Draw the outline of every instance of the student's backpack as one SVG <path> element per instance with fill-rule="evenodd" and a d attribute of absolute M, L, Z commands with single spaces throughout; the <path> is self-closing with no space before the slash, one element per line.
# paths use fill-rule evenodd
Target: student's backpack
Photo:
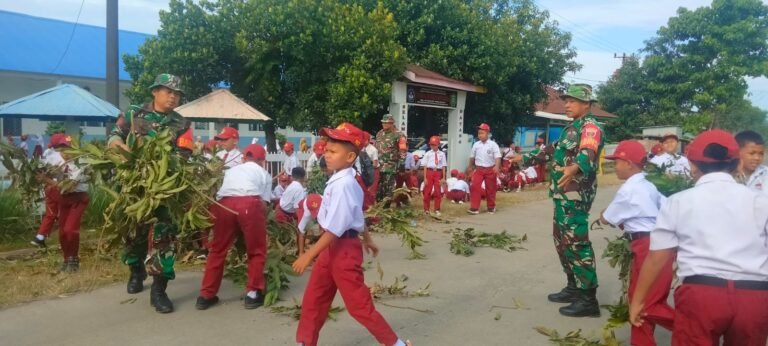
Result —
<path fill-rule="evenodd" d="M 373 185 L 375 176 L 373 162 L 368 154 L 364 150 L 360 152 L 358 157 L 360 165 L 360 171 L 361 177 L 365 185 L 369 187 Z"/>

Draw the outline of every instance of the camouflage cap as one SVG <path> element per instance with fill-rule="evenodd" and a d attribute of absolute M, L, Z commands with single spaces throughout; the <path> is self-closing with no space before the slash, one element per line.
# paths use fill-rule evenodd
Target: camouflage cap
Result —
<path fill-rule="evenodd" d="M 394 117 L 390 114 L 386 114 L 382 117 L 381 122 L 385 123 L 383 122 L 393 123 L 394 121 Z"/>
<path fill-rule="evenodd" d="M 164 73 L 158 75 L 155 79 L 154 83 L 150 86 L 150 90 L 160 86 L 163 86 L 175 91 L 180 92 L 183 94 L 184 92 L 182 88 L 182 83 L 181 79 L 177 76 L 168 73 Z"/>
<path fill-rule="evenodd" d="M 585 84 L 573 84 L 568 87 L 566 92 L 561 96 L 561 99 L 564 99 L 568 97 L 574 98 L 586 102 L 593 102 L 597 100 L 593 98 L 592 86 Z"/>

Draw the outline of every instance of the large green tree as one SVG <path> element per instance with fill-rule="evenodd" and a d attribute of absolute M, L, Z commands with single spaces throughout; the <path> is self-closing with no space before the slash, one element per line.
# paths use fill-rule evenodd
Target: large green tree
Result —
<path fill-rule="evenodd" d="M 676 16 L 669 19 L 668 24 L 658 30 L 657 35 L 647 42 L 644 50 L 645 58 L 640 67 L 638 61 L 630 60 L 599 90 L 600 100 L 607 110 L 625 116 L 626 111 L 631 119 L 620 119 L 610 124 L 619 134 L 616 139 L 621 139 L 639 131 L 638 127 L 644 125 L 682 125 L 685 131 L 695 133 L 707 128 L 718 127 L 734 130 L 763 126 L 766 118 L 746 100 L 747 90 L 746 77 L 768 76 L 768 7 L 759 0 L 715 0 L 710 6 L 702 7 L 692 11 L 684 8 L 679 9 Z"/>

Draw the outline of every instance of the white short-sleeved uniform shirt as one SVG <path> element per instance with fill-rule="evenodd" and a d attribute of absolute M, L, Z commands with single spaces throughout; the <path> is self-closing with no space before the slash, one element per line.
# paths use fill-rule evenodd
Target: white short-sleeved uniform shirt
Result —
<path fill-rule="evenodd" d="M 481 167 L 490 168 L 495 166 L 495 160 L 501 158 L 501 152 L 499 146 L 492 140 L 489 139 L 484 142 L 480 141 L 475 142 L 472 147 L 470 155 L 470 158 L 473 158 L 476 166 Z"/>
<path fill-rule="evenodd" d="M 295 153 L 291 155 L 286 157 L 284 163 L 284 170 L 289 177 L 292 173 L 292 169 L 296 167 L 299 167 L 299 162 L 297 157 Z"/>
<path fill-rule="evenodd" d="M 404 165 L 406 170 L 409 170 L 417 168 L 416 162 L 412 152 L 408 152 L 407 151 Z"/>
<path fill-rule="evenodd" d="M 299 232 L 303 234 L 305 234 L 305 232 L 306 228 L 311 220 L 311 212 L 308 207 L 306 201 L 306 199 L 303 199 L 296 208 L 302 208 L 303 210 L 302 218 L 299 221 L 297 227 Z"/>
<path fill-rule="evenodd" d="M 263 201 L 268 202 L 271 196 L 271 178 L 264 168 L 257 163 L 249 161 L 233 167 L 224 171 L 224 177 L 222 185 L 216 195 L 217 199 L 228 197 L 255 196 L 260 197 Z"/>
<path fill-rule="evenodd" d="M 88 192 L 89 188 L 87 183 L 88 177 L 84 173 L 83 168 L 72 160 L 64 162 L 64 169 L 69 179 L 73 180 L 78 182 L 72 192 Z"/>
<path fill-rule="evenodd" d="M 280 199 L 280 206 L 283 211 L 290 213 L 294 213 L 297 207 L 299 202 L 306 197 L 306 190 L 299 181 L 293 181 L 285 190 Z"/>
<path fill-rule="evenodd" d="M 438 150 L 436 151 L 430 150 L 425 153 L 423 158 L 419 161 L 421 166 L 421 167 L 425 167 L 429 169 L 441 169 L 447 166 L 447 160 L 444 152 Z"/>
<path fill-rule="evenodd" d="M 535 168 L 532 166 L 529 167 L 522 171 L 528 179 L 536 179 L 538 175 Z"/>
<path fill-rule="evenodd" d="M 768 195 L 768 166 L 761 165 L 749 176 L 751 177 L 745 178 L 744 182 L 746 186 L 754 191 L 762 193 Z"/>
<path fill-rule="evenodd" d="M 282 185 L 278 184 L 274 189 L 272 192 L 272 199 L 280 199 L 282 196 L 285 190 L 285 189 Z"/>
<path fill-rule="evenodd" d="M 446 180 L 446 184 L 448 188 L 449 191 L 453 190 L 452 189 L 451 187 L 455 186 L 458 180 L 459 179 L 455 177 L 451 177 L 447 179 Z"/>
<path fill-rule="evenodd" d="M 378 151 L 375 146 L 369 143 L 363 150 L 364 150 L 369 157 L 374 163 L 378 161 L 379 157 L 378 156 Z"/>
<path fill-rule="evenodd" d="M 307 162 L 306 171 L 309 172 L 313 170 L 316 166 L 319 167 L 319 156 L 314 153 L 312 153 L 308 159 Z"/>
<path fill-rule="evenodd" d="M 229 151 L 223 150 L 218 151 L 216 156 L 224 161 L 224 168 L 228 169 L 232 168 L 242 163 L 242 153 L 236 148 Z"/>
<path fill-rule="evenodd" d="M 355 178 L 355 171 L 351 168 L 346 168 L 335 173 L 328 181 L 324 192 L 322 201 L 317 218 L 318 222 L 323 229 L 339 237 L 344 234 L 347 230 L 354 230 L 360 232 L 364 231 L 364 217 L 362 209 L 363 199 L 363 191 L 359 184 Z"/>
<path fill-rule="evenodd" d="M 655 186 L 645 178 L 646 173 L 637 173 L 629 178 L 619 189 L 611 202 L 603 214 L 603 218 L 611 224 L 617 226 L 623 225 L 623 230 L 628 233 L 643 232 L 651 232 L 655 227 L 658 214 L 662 203 L 667 198 L 660 194 Z"/>
<path fill-rule="evenodd" d="M 454 188 L 448 189 L 451 191 L 455 190 L 464 191 L 465 193 L 469 193 L 469 187 L 468 183 L 464 180 L 458 180 Z"/>
<path fill-rule="evenodd" d="M 671 174 L 682 175 L 690 175 L 690 165 L 688 160 L 685 156 L 679 155 L 672 155 L 668 153 L 663 153 L 654 157 L 649 161 L 659 167 L 666 165 L 666 172 Z"/>
<path fill-rule="evenodd" d="M 768 197 L 750 190 L 745 186 L 737 183 L 731 175 L 717 172 L 704 175 L 696 183 L 694 187 L 671 196 L 662 204 L 655 228 L 651 233 L 650 250 L 677 248 L 678 277 L 684 278 L 695 275 L 702 275 L 731 280 L 745 280 L 768 281 Z"/>

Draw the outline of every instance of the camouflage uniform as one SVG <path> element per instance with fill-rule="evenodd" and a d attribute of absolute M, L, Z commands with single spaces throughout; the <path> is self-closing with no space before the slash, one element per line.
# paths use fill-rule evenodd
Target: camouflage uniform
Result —
<path fill-rule="evenodd" d="M 178 228 L 170 222 L 167 209 L 162 205 L 153 214 L 159 221 L 150 227 L 142 227 L 134 238 L 126 238 L 122 261 L 129 266 L 135 266 L 145 262 L 148 275 L 159 275 L 171 280 L 175 278 L 174 266 L 176 249 L 175 244 Z M 173 139 L 172 143 L 176 146 L 176 138 L 184 134 L 189 129 L 189 122 L 176 112 L 166 114 L 155 111 L 152 103 L 141 105 L 132 105 L 122 114 L 118 118 L 117 123 L 110 132 L 109 143 L 115 140 L 120 139 L 128 145 L 133 144 L 128 142 L 131 131 L 138 136 L 155 136 L 157 132 L 167 128 L 172 129 Z M 176 91 L 181 91 L 179 77 L 161 73 L 156 80 L 152 87 L 164 86 Z M 151 233 L 152 243 L 147 242 Z"/>
<path fill-rule="evenodd" d="M 596 179 L 599 155 L 604 145 L 603 130 L 592 114 L 588 113 L 563 129 L 559 139 L 544 150 L 537 150 L 527 155 L 524 160 L 550 161 L 550 178 L 549 195 L 554 201 L 553 238 L 561 265 L 569 280 L 574 279 L 577 287 L 581 289 L 592 289 L 598 287 L 594 253 L 589 237 L 588 219 L 590 210 L 596 194 L 597 183 Z M 559 188 L 557 182 L 564 175 L 559 169 L 573 164 L 578 165 L 580 171 L 564 189 Z"/>
<path fill-rule="evenodd" d="M 405 157 L 405 152 L 400 150 L 400 141 L 404 139 L 404 135 L 394 128 L 390 131 L 380 130 L 376 136 L 376 149 L 378 150 L 380 170 L 380 177 L 377 195 L 377 201 L 381 200 L 385 197 L 391 196 L 395 185 L 395 177 L 398 169 L 404 163 Z M 382 122 L 392 122 L 394 118 L 390 115 L 386 115 L 382 118 Z"/>

